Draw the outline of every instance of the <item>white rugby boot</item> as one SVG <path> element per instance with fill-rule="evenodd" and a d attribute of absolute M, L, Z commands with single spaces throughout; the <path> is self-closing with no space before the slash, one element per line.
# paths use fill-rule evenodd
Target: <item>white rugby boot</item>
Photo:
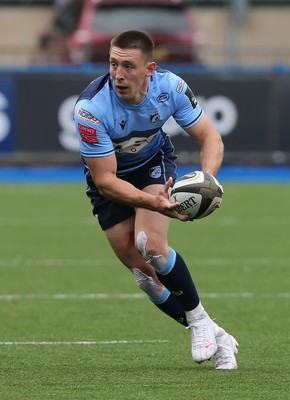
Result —
<path fill-rule="evenodd" d="M 216 364 L 215 368 L 218 370 L 228 370 L 237 369 L 238 366 L 235 355 L 238 351 L 238 347 L 239 345 L 235 338 L 223 329 L 219 327 L 219 331 L 216 337 L 217 351 L 215 355 L 216 359 Z"/>
<path fill-rule="evenodd" d="M 191 349 L 192 357 L 195 362 L 200 364 L 205 361 L 209 360 L 214 356 L 217 351 L 217 347 L 216 336 L 218 332 L 219 328 L 217 324 L 211 319 L 205 311 L 203 311 L 200 316 L 200 317 L 192 321 L 188 327 L 191 332 Z"/>

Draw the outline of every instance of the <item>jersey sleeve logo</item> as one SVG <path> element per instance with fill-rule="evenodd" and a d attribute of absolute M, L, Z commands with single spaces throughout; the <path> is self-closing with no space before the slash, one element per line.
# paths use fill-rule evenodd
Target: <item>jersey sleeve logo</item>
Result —
<path fill-rule="evenodd" d="M 81 119 L 89 123 L 92 123 L 98 125 L 102 122 L 99 120 L 93 115 L 88 111 L 82 108 L 78 108 L 77 111 L 77 116 Z"/>
<path fill-rule="evenodd" d="M 82 143 L 83 142 L 91 144 L 97 144 L 98 142 L 97 134 L 97 130 L 94 128 L 89 127 L 78 123 L 78 129 L 82 139 Z"/>
<path fill-rule="evenodd" d="M 183 79 L 179 78 L 178 83 L 176 89 L 177 93 L 181 93 L 185 83 Z"/>

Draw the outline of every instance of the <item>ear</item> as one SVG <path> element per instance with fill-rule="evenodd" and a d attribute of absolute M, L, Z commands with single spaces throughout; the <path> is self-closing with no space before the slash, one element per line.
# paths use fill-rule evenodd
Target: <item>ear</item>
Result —
<path fill-rule="evenodd" d="M 156 69 L 156 63 L 154 62 L 149 62 L 146 69 L 146 77 L 148 77 L 152 76 L 154 72 Z"/>

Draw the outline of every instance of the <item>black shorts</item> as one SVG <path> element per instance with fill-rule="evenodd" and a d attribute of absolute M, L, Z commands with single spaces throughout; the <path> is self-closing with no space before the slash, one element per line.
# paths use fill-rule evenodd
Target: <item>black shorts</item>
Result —
<path fill-rule="evenodd" d="M 141 190 L 148 185 L 157 184 L 164 184 L 171 176 L 175 182 L 177 176 L 176 171 L 174 148 L 168 136 L 166 142 L 156 155 L 145 164 L 133 172 L 119 177 L 119 178 L 129 182 L 137 188 Z M 126 206 L 122 204 L 110 201 L 102 196 L 97 188 L 94 184 L 90 174 L 86 167 L 86 178 L 88 186 L 86 191 L 87 195 L 90 199 L 93 206 L 93 213 L 97 218 L 102 229 L 105 230 L 121 222 L 136 214 L 133 207 Z"/>

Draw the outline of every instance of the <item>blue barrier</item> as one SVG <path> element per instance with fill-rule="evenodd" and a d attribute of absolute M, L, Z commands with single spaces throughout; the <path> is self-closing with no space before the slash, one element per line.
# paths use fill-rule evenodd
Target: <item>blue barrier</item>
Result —
<path fill-rule="evenodd" d="M 66 184 L 85 183 L 82 166 L 78 167 L 0 167 L 0 183 L 9 183 L 13 184 L 18 183 L 57 183 Z M 232 166 L 223 166 L 218 174 L 218 178 L 221 183 L 231 182 L 229 183 L 253 183 L 257 184 L 274 183 L 290 183 L 290 167 L 280 167 L 282 166 L 266 167 Z M 178 175 L 181 176 L 186 173 L 200 168 L 196 166 L 190 166 L 182 167 L 178 166 Z"/>

